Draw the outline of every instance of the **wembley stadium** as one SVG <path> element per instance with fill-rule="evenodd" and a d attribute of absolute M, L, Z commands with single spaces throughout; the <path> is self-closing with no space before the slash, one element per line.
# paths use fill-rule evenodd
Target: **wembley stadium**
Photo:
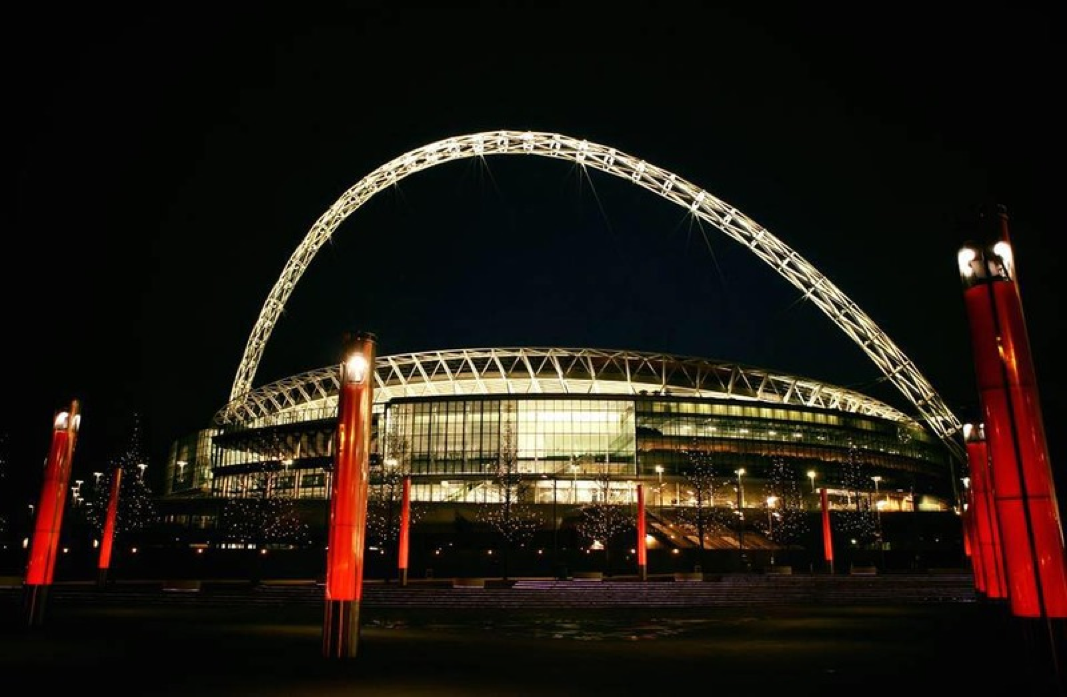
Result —
<path fill-rule="evenodd" d="M 711 562 L 705 550 L 731 552 L 736 564 L 759 550 L 771 564 L 798 550 L 812 560 L 823 541 L 817 533 L 819 511 L 834 512 L 833 530 L 847 550 L 876 551 L 887 562 L 901 548 L 914 565 L 936 543 L 958 557 L 962 552 L 955 467 L 965 461 L 960 422 L 913 363 L 861 308 L 802 256 L 741 211 L 687 179 L 619 149 L 557 133 L 501 130 L 452 137 L 421 146 L 385 163 L 351 186 L 316 220 L 284 266 L 260 311 L 246 345 L 229 397 L 208 428 L 174 441 L 166 467 L 162 514 L 175 540 L 198 548 L 300 546 L 282 530 L 307 525 L 312 538 L 326 528 L 341 369 L 332 365 L 260 386 L 254 383 L 260 359 L 291 294 L 323 243 L 374 195 L 421 171 L 451 162 L 495 156 L 547 158 L 602 172 L 646 189 L 742 245 L 798 290 L 863 351 L 912 406 L 914 417 L 860 392 L 808 378 L 696 357 L 596 348 L 495 348 L 453 349 L 378 357 L 375 374 L 367 541 L 383 552 L 394 534 L 399 481 L 409 489 L 413 512 L 412 536 L 423 535 L 413 563 L 445 569 L 444 557 L 461 550 L 468 556 L 520 549 L 576 564 L 582 553 L 621 551 L 613 558 L 626 560 L 633 542 L 628 525 L 638 499 L 647 503 L 650 551 L 692 564 L 694 547 L 701 564 Z M 925 514 L 946 514 L 947 523 L 932 531 L 924 526 Z"/>
<path fill-rule="evenodd" d="M 420 513 L 412 528 L 442 538 L 429 544 L 437 555 L 454 538 L 458 519 L 486 529 L 481 544 L 492 549 L 492 511 L 507 507 L 512 515 L 530 515 L 543 537 L 539 546 L 531 529 L 529 549 L 542 556 L 549 543 L 559 555 L 560 531 L 569 529 L 568 546 L 577 553 L 603 548 L 603 541 L 581 538 L 581 513 L 597 506 L 633 507 L 641 485 L 650 516 L 650 547 L 671 555 L 690 549 L 750 552 L 801 549 L 810 557 L 813 525 L 802 520 L 819 514 L 823 488 L 831 511 L 854 515 L 852 538 L 867 524 L 870 540 L 886 552 L 884 523 L 898 513 L 951 512 L 954 497 L 949 450 L 916 420 L 882 402 L 855 391 L 801 377 L 699 358 L 619 350 L 559 348 L 489 348 L 447 350 L 377 357 L 371 448 L 370 508 L 395 505 L 398 477 L 410 477 L 410 502 Z M 328 366 L 259 387 L 216 413 L 214 425 L 173 443 L 167 468 L 164 512 L 173 527 L 203 531 L 198 544 L 222 545 L 223 503 L 269 499 L 289 501 L 314 534 L 324 528 L 332 467 L 340 367 Z M 708 513 L 706 529 L 696 535 L 693 512 Z M 623 556 L 632 543 L 624 533 Z M 384 551 L 389 534 L 377 541 Z M 264 539 L 243 544 L 266 546 Z"/>

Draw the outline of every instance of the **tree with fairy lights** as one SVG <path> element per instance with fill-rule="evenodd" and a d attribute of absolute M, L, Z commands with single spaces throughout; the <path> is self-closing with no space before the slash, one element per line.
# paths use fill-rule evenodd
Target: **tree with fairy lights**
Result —
<path fill-rule="evenodd" d="M 677 511 L 680 529 L 689 537 L 695 537 L 698 544 L 699 552 L 698 562 L 703 569 L 707 547 L 707 539 L 714 531 L 726 529 L 727 521 L 725 509 L 715 508 L 714 495 L 717 484 L 715 469 L 710 454 L 697 448 L 691 448 L 683 452 L 686 459 L 682 465 L 680 472 L 685 482 L 687 498 L 683 499 L 686 505 L 680 505 Z"/>
<path fill-rule="evenodd" d="M 489 483 L 491 494 L 494 504 L 482 507 L 480 514 L 481 520 L 495 530 L 501 538 L 502 564 L 502 578 L 508 580 L 508 563 L 509 551 L 513 546 L 523 544 L 533 536 L 543 523 L 538 514 L 526 503 L 531 487 L 519 471 L 517 449 L 515 445 L 511 415 L 512 408 L 509 403 L 505 408 L 499 451 L 492 477 Z"/>
<path fill-rule="evenodd" d="M 801 543 L 808 535 L 810 528 L 808 513 L 804 509 L 804 493 L 800 483 L 802 475 L 800 468 L 788 462 L 782 456 L 776 456 L 772 459 L 767 476 L 766 498 L 764 505 L 767 511 L 767 520 L 758 522 L 758 526 L 775 544 L 786 547 Z"/>
<path fill-rule="evenodd" d="M 269 497 L 260 500 L 261 540 L 264 545 L 272 545 L 291 548 L 297 548 L 306 547 L 310 542 L 310 533 L 308 524 L 303 520 L 291 495 Z"/>
<path fill-rule="evenodd" d="M 374 458 L 371 463 L 371 482 L 369 488 L 367 520 L 367 539 L 390 553 L 395 561 L 399 552 L 399 538 L 403 497 L 403 482 L 410 474 L 410 450 L 407 440 L 398 435 L 394 426 L 384 440 L 384 456 Z M 422 513 L 417 507 L 409 504 L 409 525 L 413 525 Z"/>
<path fill-rule="evenodd" d="M 116 469 L 122 469 L 113 538 L 117 550 L 119 539 L 135 539 L 160 522 L 154 501 L 155 497 L 144 475 L 149 466 L 143 452 L 143 438 L 139 415 L 135 413 L 130 434 L 125 451 L 110 460 L 108 468 L 93 479 L 87 505 L 80 507 L 89 521 L 97 535 L 102 535 L 105 520 L 110 501 L 110 495 Z"/>
<path fill-rule="evenodd" d="M 869 505 L 869 500 L 861 494 L 870 478 L 867 474 L 867 466 L 858 447 L 854 441 L 850 440 L 847 456 L 841 468 L 841 486 L 846 492 L 846 502 L 852 502 L 851 506 L 834 511 L 835 528 L 845 533 L 860 546 L 866 546 L 874 543 L 877 538 L 877 523 L 876 516 Z"/>
<path fill-rule="evenodd" d="M 267 554 L 268 547 L 295 548 L 307 546 L 310 542 L 309 526 L 301 517 L 293 497 L 288 495 L 276 496 L 267 495 L 267 474 L 261 472 L 249 475 L 242 495 L 227 498 L 223 504 L 220 517 L 219 534 L 220 541 L 227 545 L 247 550 L 248 573 L 254 584 L 259 580 L 263 555 Z"/>
<path fill-rule="evenodd" d="M 261 540 L 261 528 L 260 512 L 262 499 L 245 497 L 229 497 L 224 500 L 221 510 L 219 528 L 219 539 L 229 546 L 252 547 L 258 546 Z"/>
<path fill-rule="evenodd" d="M 593 477 L 593 501 L 581 508 L 576 528 L 579 535 L 590 541 L 593 546 L 602 545 L 605 555 L 605 571 L 610 571 L 610 551 L 616 537 L 625 532 L 633 532 L 636 528 L 636 513 L 631 510 L 629 497 L 614 486 L 614 481 L 606 465 Z"/>
<path fill-rule="evenodd" d="M 287 547 L 305 547 L 310 541 L 309 526 L 300 516 L 294 499 L 290 495 L 268 496 L 265 473 L 256 473 L 250 476 L 242 496 L 227 498 L 223 504 L 219 530 L 221 539 L 228 543 L 253 549 L 261 549 L 268 545 Z"/>

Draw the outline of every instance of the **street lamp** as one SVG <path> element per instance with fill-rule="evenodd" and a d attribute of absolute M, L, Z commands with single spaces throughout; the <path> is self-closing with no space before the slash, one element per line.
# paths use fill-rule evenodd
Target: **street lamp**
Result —
<path fill-rule="evenodd" d="M 100 479 L 103 473 L 98 471 L 97 472 L 93 472 L 93 475 L 95 479 L 94 484 L 95 486 L 99 486 Z"/>
<path fill-rule="evenodd" d="M 658 464 L 655 468 L 658 478 L 658 505 L 660 509 L 660 512 L 662 512 L 662 499 L 663 477 L 664 467 Z"/>
<path fill-rule="evenodd" d="M 817 474 L 815 470 L 808 470 L 807 475 L 811 482 L 811 490 L 814 494 L 816 490 L 815 485 L 815 481 Z"/>
<path fill-rule="evenodd" d="M 136 466 L 139 468 L 140 472 L 140 477 L 143 481 L 144 475 L 144 473 L 148 465 L 144 463 L 140 463 Z"/>
<path fill-rule="evenodd" d="M 739 555 L 743 565 L 744 559 L 744 515 L 743 511 L 744 505 L 744 498 L 742 477 L 745 473 L 745 468 L 740 468 L 735 471 L 738 483 L 737 490 L 738 537 L 738 541 Z"/>
<path fill-rule="evenodd" d="M 880 499 L 879 488 L 879 484 L 882 478 L 879 474 L 871 477 L 872 480 L 875 486 L 875 500 L 876 516 L 877 530 L 876 532 L 880 549 L 884 550 L 884 544 L 882 538 L 881 511 L 884 504 Z"/>
<path fill-rule="evenodd" d="M 183 460 L 178 460 L 176 463 L 179 468 L 179 481 L 184 481 L 184 470 L 188 462 Z"/>
<path fill-rule="evenodd" d="M 768 538 L 770 539 L 771 545 L 770 564 L 774 567 L 774 532 L 773 521 L 775 513 L 774 510 L 778 497 L 773 495 L 766 498 L 768 524 Z"/>

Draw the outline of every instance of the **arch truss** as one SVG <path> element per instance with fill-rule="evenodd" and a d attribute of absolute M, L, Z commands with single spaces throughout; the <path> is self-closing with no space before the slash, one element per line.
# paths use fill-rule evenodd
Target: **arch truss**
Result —
<path fill-rule="evenodd" d="M 253 381 L 268 340 L 294 288 L 318 251 L 343 221 L 377 193 L 422 170 L 453 161 L 493 155 L 531 155 L 559 159 L 598 170 L 629 181 L 677 205 L 742 244 L 809 299 L 863 350 L 888 380 L 913 404 L 929 427 L 942 440 L 957 459 L 965 462 L 965 453 L 956 436 L 963 427 L 926 378 L 890 338 L 855 303 L 803 257 L 742 212 L 685 179 L 641 159 L 607 146 L 554 133 L 522 131 L 490 131 L 439 140 L 408 152 L 380 166 L 342 194 L 314 224 L 286 264 L 264 304 L 248 340 L 231 389 L 229 402 L 216 417 L 224 420 L 242 409 L 242 400 L 252 391 Z"/>

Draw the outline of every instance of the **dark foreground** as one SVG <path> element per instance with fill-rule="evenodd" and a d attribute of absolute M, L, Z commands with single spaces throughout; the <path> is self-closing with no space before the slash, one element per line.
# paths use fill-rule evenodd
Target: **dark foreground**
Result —
<path fill-rule="evenodd" d="M 0 666 L 8 685 L 22 685 L 20 692 L 76 688 L 81 694 L 227 696 L 435 695 L 594 696 L 705 694 L 730 695 L 969 695 L 974 694 L 1061 695 L 1063 685 L 1041 626 L 1021 626 L 1000 607 L 979 602 L 876 606 L 828 606 L 718 607 L 679 609 L 550 609 L 468 610 L 424 608 L 362 608 L 358 655 L 350 660 L 327 659 L 321 654 L 322 611 L 309 605 L 275 607 L 150 604 L 52 603 L 41 626 L 27 627 L 19 607 L 7 602 L 0 642 Z"/>

